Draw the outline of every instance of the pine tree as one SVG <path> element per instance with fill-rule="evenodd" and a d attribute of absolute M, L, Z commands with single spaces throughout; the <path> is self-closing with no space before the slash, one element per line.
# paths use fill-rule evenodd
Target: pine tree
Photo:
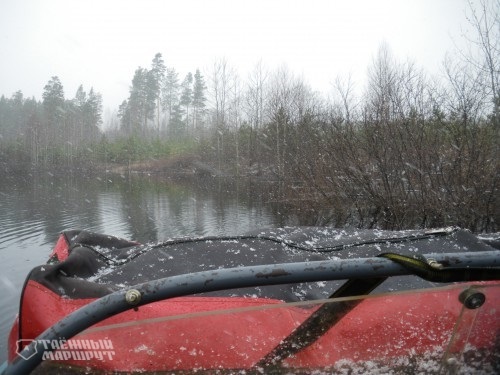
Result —
<path fill-rule="evenodd" d="M 13 95 L 10 101 L 10 109 L 11 115 L 10 124 L 7 124 L 11 131 L 10 137 L 15 138 L 24 132 L 25 121 L 24 116 L 24 104 L 25 100 L 21 91 L 16 91 Z M 9 136 L 9 132 L 7 132 L 7 136 Z"/>
<path fill-rule="evenodd" d="M 178 139 L 184 137 L 186 133 L 186 125 L 182 120 L 182 116 L 183 112 L 180 104 L 178 103 L 172 107 L 171 121 L 169 125 L 169 129 L 170 133 L 173 137 Z"/>
<path fill-rule="evenodd" d="M 132 85 L 128 102 L 128 109 L 130 118 L 131 130 L 134 133 L 140 133 L 145 134 L 147 126 L 147 120 L 150 119 L 154 112 L 148 102 L 150 95 L 148 95 L 148 71 L 145 69 L 140 67 L 136 69 L 132 82 Z"/>
<path fill-rule="evenodd" d="M 179 101 L 179 82 L 178 73 L 172 68 L 167 70 L 166 76 L 162 88 L 162 103 L 164 110 L 168 112 L 168 123 L 170 124 L 172 121 L 173 111 L 175 106 Z"/>
<path fill-rule="evenodd" d="M 194 129 L 196 130 L 201 127 L 206 105 L 206 100 L 205 91 L 207 88 L 205 84 L 204 78 L 200 73 L 199 69 L 197 69 L 194 76 L 193 93 L 192 100 Z"/>
<path fill-rule="evenodd" d="M 75 139 L 82 140 L 85 134 L 85 115 L 87 99 L 87 95 L 81 84 L 78 88 L 73 101 L 75 108 L 75 116 L 76 116 L 75 120 L 76 130 L 75 128 L 76 135 Z"/>
<path fill-rule="evenodd" d="M 99 128 L 102 123 L 102 97 L 100 93 L 96 93 L 92 87 L 91 87 L 86 104 L 86 108 L 87 114 L 86 118 L 87 120 L 85 125 L 88 133 L 89 140 L 93 142 L 97 140 L 100 132 Z"/>
<path fill-rule="evenodd" d="M 193 98 L 193 91 L 192 87 L 193 79 L 193 75 L 190 73 L 188 73 L 185 78 L 181 85 L 182 89 L 182 95 L 181 93 L 180 103 L 185 109 L 185 120 L 186 128 L 189 128 L 189 108 L 192 102 Z"/>
<path fill-rule="evenodd" d="M 161 53 L 157 53 L 152 61 L 151 69 L 149 72 L 149 82 L 150 96 L 154 97 L 154 106 L 156 109 L 156 115 L 157 135 L 159 138 L 160 130 L 160 115 L 161 107 L 160 103 L 161 91 L 162 86 L 165 79 L 165 73 L 166 69 Z"/>
<path fill-rule="evenodd" d="M 129 105 L 127 100 L 125 100 L 120 104 L 117 115 L 120 120 L 120 125 L 121 129 L 126 135 L 130 135 L 132 132 L 132 126 L 131 122 Z"/>
<path fill-rule="evenodd" d="M 56 158 L 54 151 L 54 147 L 63 143 L 64 132 L 63 132 L 65 109 L 64 89 L 60 79 L 54 75 L 44 87 L 44 91 L 42 95 L 43 100 L 44 118 L 44 131 L 40 131 L 42 138 L 42 145 L 45 149 L 45 162 L 54 162 Z M 51 149 L 49 153 L 49 148 Z"/>
<path fill-rule="evenodd" d="M 45 108 L 47 117 L 51 124 L 55 124 L 62 119 L 62 114 L 64 111 L 64 90 L 62 84 L 57 76 L 53 76 L 49 81 L 44 87 L 44 91 L 42 95 L 44 108 Z"/>
<path fill-rule="evenodd" d="M 27 148 L 32 165 L 38 165 L 39 163 L 40 150 L 41 146 L 40 141 L 40 134 L 42 123 L 41 107 L 40 103 L 36 101 L 34 97 L 25 101 L 24 110 L 26 118 L 26 123 L 25 144 Z"/>

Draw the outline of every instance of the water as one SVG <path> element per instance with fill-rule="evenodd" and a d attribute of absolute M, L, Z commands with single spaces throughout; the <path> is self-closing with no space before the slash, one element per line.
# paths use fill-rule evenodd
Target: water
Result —
<path fill-rule="evenodd" d="M 46 172 L 27 176 L 0 176 L 0 285 L 3 289 L 0 311 L 0 363 L 6 359 L 8 333 L 18 309 L 20 294 L 25 278 L 32 268 L 45 262 L 60 232 L 69 229 L 81 229 L 113 235 L 142 242 L 159 242 L 173 237 L 194 236 L 229 235 L 241 234 L 258 228 L 283 225 L 290 222 L 282 212 L 280 207 L 269 203 L 268 194 L 258 185 L 219 180 L 187 181 L 162 181 L 149 176 L 131 176 L 110 175 L 86 178 L 62 175 Z"/>

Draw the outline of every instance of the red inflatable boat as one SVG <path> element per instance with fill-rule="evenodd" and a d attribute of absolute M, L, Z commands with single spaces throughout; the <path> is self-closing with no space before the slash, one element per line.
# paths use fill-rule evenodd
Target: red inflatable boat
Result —
<path fill-rule="evenodd" d="M 28 275 L 21 297 L 19 313 L 9 337 L 9 360 L 1 370 L 2 374 L 48 373 L 245 373 L 472 373 L 500 373 L 500 241 L 480 239 L 469 232 L 453 228 L 431 231 L 405 231 L 347 230 L 307 227 L 271 229 L 242 236 L 177 239 L 154 245 L 144 245 L 110 236 L 80 231 L 68 231 L 61 235 L 47 264 L 37 267 Z"/>

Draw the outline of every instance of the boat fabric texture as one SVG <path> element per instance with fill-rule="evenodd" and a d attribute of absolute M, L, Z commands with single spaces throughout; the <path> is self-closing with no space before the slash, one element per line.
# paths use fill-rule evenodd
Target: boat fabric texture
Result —
<path fill-rule="evenodd" d="M 233 267 L 323 260 L 373 257 L 386 252 L 395 252 L 412 256 L 419 254 L 482 251 L 492 250 L 491 246 L 468 231 L 458 229 L 429 232 L 423 231 L 394 231 L 343 229 L 308 227 L 293 227 L 263 230 L 235 237 L 213 237 L 176 239 L 153 245 L 145 245 L 107 235 L 75 230 L 63 233 L 48 264 L 34 268 L 27 278 L 44 286 L 57 294 L 69 299 L 98 298 L 120 289 L 156 279 L 182 274 Z M 213 296 L 241 296 L 277 299 L 287 301 L 296 301 L 326 298 L 343 282 L 332 281 L 328 282 L 270 286 L 204 293 Z M 412 289 L 436 286 L 437 285 L 414 276 L 391 277 L 379 287 L 376 292 Z"/>

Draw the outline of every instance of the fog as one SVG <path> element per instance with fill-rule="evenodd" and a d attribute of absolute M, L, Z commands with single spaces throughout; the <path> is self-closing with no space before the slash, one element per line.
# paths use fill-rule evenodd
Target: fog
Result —
<path fill-rule="evenodd" d="M 388 44 L 398 58 L 415 60 L 432 73 L 440 74 L 445 53 L 454 51 L 457 44 L 463 45 L 462 34 L 469 29 L 465 14 L 469 3 L 463 0 L 419 1 L 263 1 L 176 1 L 79 1 L 3 0 L 0 5 L 0 41 L 2 48 L 0 63 L 0 93 L 8 97 L 20 89 L 26 97 L 40 98 L 45 83 L 53 76 L 59 76 L 67 93 L 72 96 L 80 85 L 92 87 L 103 95 L 104 110 L 114 111 L 127 96 L 131 77 L 138 66 L 148 66 L 154 53 L 161 52 L 167 66 L 173 66 L 183 75 L 198 68 L 205 73 L 217 58 L 226 58 L 244 77 L 259 60 L 271 68 L 285 64 L 295 73 L 303 76 L 316 91 L 331 92 L 331 83 L 338 74 L 352 74 L 359 87 L 363 86 L 367 68 L 381 43 Z"/>

